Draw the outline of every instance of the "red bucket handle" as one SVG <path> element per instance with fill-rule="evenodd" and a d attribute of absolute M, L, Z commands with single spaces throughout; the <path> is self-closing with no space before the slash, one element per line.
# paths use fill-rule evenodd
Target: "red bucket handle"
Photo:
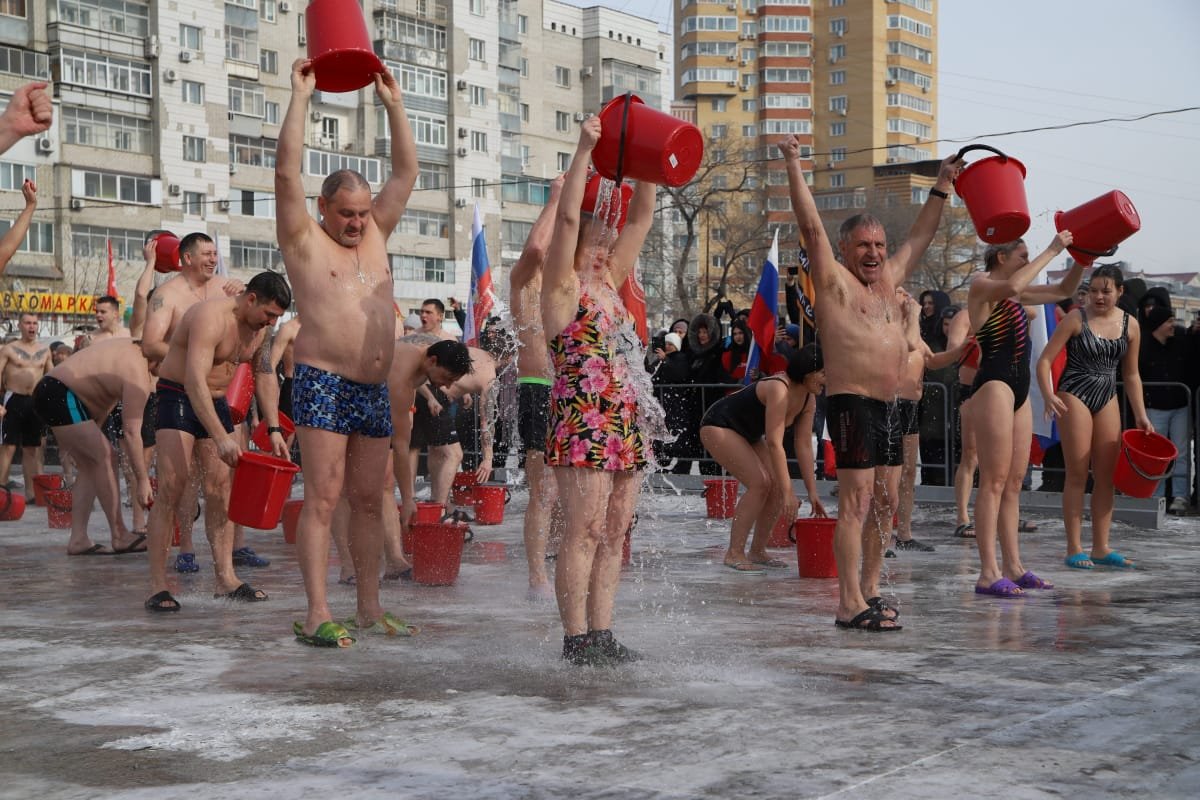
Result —
<path fill-rule="evenodd" d="M 1113 255 L 1118 251 L 1118 246 L 1114 245 L 1106 251 L 1094 251 L 1073 244 L 1067 248 L 1070 251 L 1076 251 L 1084 254 L 1096 257 L 1108 257 Z"/>
<path fill-rule="evenodd" d="M 993 153 L 1006 161 L 1010 158 L 1001 151 L 988 145 L 980 144 L 974 144 L 965 146 L 959 150 L 956 156 L 956 160 L 961 160 L 966 153 L 977 150 L 985 150 Z"/>
<path fill-rule="evenodd" d="M 1178 457 L 1171 459 L 1167 466 L 1166 470 L 1162 475 L 1156 476 L 1150 475 L 1144 472 L 1138 465 L 1135 460 L 1130 457 L 1129 447 L 1126 443 L 1122 443 L 1122 453 L 1126 462 L 1135 473 L 1144 480 L 1157 482 L 1162 480 L 1172 474 Z"/>

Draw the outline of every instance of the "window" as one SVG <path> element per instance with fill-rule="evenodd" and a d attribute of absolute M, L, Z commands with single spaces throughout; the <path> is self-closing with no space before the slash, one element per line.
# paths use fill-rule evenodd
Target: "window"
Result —
<path fill-rule="evenodd" d="M 519 112 L 521 121 L 527 123 L 530 121 L 530 105 L 527 103 L 519 103 Z"/>
<path fill-rule="evenodd" d="M 927 160 L 932 158 L 932 151 L 927 148 L 922 148 L 905 145 L 889 145 L 886 150 L 888 161 L 908 162 L 913 161 Z"/>
<path fill-rule="evenodd" d="M 471 149 L 477 152 L 488 153 L 488 140 L 487 133 L 482 131 L 472 131 L 470 137 L 471 145 Z"/>
<path fill-rule="evenodd" d="M 681 56 L 685 59 L 697 56 L 712 56 L 727 57 L 736 53 L 737 47 L 736 42 L 704 41 L 684 44 L 681 49 Z"/>
<path fill-rule="evenodd" d="M 312 149 L 307 150 L 306 173 L 310 175 L 324 177 L 337 170 L 346 169 L 358 172 L 370 183 L 377 183 L 381 180 L 382 170 L 382 163 L 379 159 L 347 154 L 333 153 Z"/>
<path fill-rule="evenodd" d="M 407 94 L 413 94 L 441 100 L 446 100 L 448 96 L 448 77 L 445 71 L 403 63 L 388 62 L 386 65 L 395 76 L 403 91 Z"/>
<path fill-rule="evenodd" d="M 40 78 L 50 73 L 48 54 L 35 52 L 18 48 L 0 45 L 0 72 L 4 72 L 31 78 Z"/>
<path fill-rule="evenodd" d="M 184 24 L 180 24 L 180 48 L 197 52 L 203 51 L 203 31 L 200 27 Z"/>
<path fill-rule="evenodd" d="M 427 145 L 445 148 L 447 144 L 447 124 L 446 119 L 425 114 L 411 112 L 407 112 L 416 143 L 420 145 Z M 389 136 L 386 115 L 381 115 L 380 120 L 382 126 L 378 136 Z"/>
<path fill-rule="evenodd" d="M 564 132 L 569 131 L 571 119 L 569 113 L 562 111 L 555 111 L 555 129 L 560 132 Z"/>
<path fill-rule="evenodd" d="M 235 7 L 226 3 L 224 29 L 226 42 L 225 57 L 231 60 L 254 64 L 259 63 L 258 18 L 255 10 Z"/>
<path fill-rule="evenodd" d="M 728 133 L 728 129 L 727 125 L 721 124 L 715 124 L 710 127 L 710 137 L 714 139 L 720 139 L 726 137 Z"/>
<path fill-rule="evenodd" d="M 260 69 L 263 73 L 272 74 L 278 74 L 278 51 L 264 49 L 260 51 L 259 60 Z"/>
<path fill-rule="evenodd" d="M 517 17 L 517 30 L 519 35 L 527 35 L 528 31 L 528 15 L 518 14 Z"/>
<path fill-rule="evenodd" d="M 331 149 L 340 149 L 340 120 L 335 117 L 327 117 L 322 117 L 320 138 L 322 146 Z"/>
<path fill-rule="evenodd" d="M 893 118 L 887 120 L 887 129 L 889 133 L 900 133 L 907 134 L 927 139 L 931 137 L 932 130 L 930 125 L 910 120 L 904 119 Z"/>
<path fill-rule="evenodd" d="M 26 15 L 26 5 L 25 0 L 0 0 L 0 15 L 14 16 L 24 18 Z"/>
<path fill-rule="evenodd" d="M 470 105 L 478 107 L 487 107 L 487 93 L 485 87 L 472 85 L 470 88 Z"/>
<path fill-rule="evenodd" d="M 469 38 L 469 59 L 475 61 L 482 62 L 486 62 L 486 43 L 483 39 Z"/>
<path fill-rule="evenodd" d="M 687 33 L 699 31 L 717 31 L 736 32 L 738 28 L 738 16 L 734 15 L 710 16 L 693 16 L 684 19 L 680 27 L 682 33 Z"/>
<path fill-rule="evenodd" d="M 832 70 L 830 73 L 830 85 L 840 85 L 846 82 L 846 70 Z"/>
<path fill-rule="evenodd" d="M 448 238 L 449 232 L 449 214 L 411 209 L 405 211 L 397 228 L 398 232 L 405 234 L 437 238 Z"/>
<path fill-rule="evenodd" d="M 836 173 L 829 174 L 829 188 L 843 188 L 845 185 L 845 174 L 840 172 Z"/>
<path fill-rule="evenodd" d="M 760 122 L 760 132 L 765 135 L 790 134 L 801 134 L 806 135 L 811 133 L 811 121 L 795 119 L 768 119 Z"/>
<path fill-rule="evenodd" d="M 769 211 L 788 211 L 792 210 L 791 202 L 789 196 L 774 196 L 767 199 L 767 207 Z"/>
<path fill-rule="evenodd" d="M 270 124 L 278 125 L 280 121 L 280 103 L 268 101 L 264 103 L 264 122 Z"/>
<path fill-rule="evenodd" d="M 848 110 L 848 103 L 847 96 L 843 95 L 829 97 L 829 107 L 830 111 L 840 113 Z"/>
<path fill-rule="evenodd" d="M 899 2 L 899 3 L 927 13 L 932 13 L 932 0 L 887 0 L 890 2 Z"/>
<path fill-rule="evenodd" d="M 151 69 L 148 63 L 132 61 L 115 57 L 64 49 L 60 55 L 61 83 L 80 85 L 99 90 L 151 98 Z"/>
<path fill-rule="evenodd" d="M 789 94 L 773 93 L 764 97 L 764 108 L 773 109 L 806 109 L 811 108 L 811 96 L 808 94 Z"/>
<path fill-rule="evenodd" d="M 506 220 L 501 220 L 500 239 L 503 243 L 513 245 L 523 245 L 528 238 L 532 229 L 532 223 L 526 222 Z"/>
<path fill-rule="evenodd" d="M 250 137 L 231 134 L 229 143 L 231 163 L 259 167 L 274 168 L 276 161 L 276 151 L 277 143 L 275 139 Z"/>
<path fill-rule="evenodd" d="M 478 198 L 483 198 L 486 194 L 486 187 L 487 183 L 485 178 L 472 178 L 471 181 L 472 196 Z"/>
<path fill-rule="evenodd" d="M 810 29 L 810 16 L 764 16 L 761 20 L 761 30 L 765 32 L 777 32 L 808 33 Z"/>
<path fill-rule="evenodd" d="M 752 124 L 742 125 L 742 136 L 745 138 L 752 138 L 757 135 L 757 130 L 755 125 Z"/>
<path fill-rule="evenodd" d="M 722 164 L 725 160 L 726 150 L 717 148 L 719 149 L 713 149 L 711 153 L 711 163 L 716 164 Z"/>
<path fill-rule="evenodd" d="M 903 93 L 888 93 L 887 98 L 887 105 L 890 107 L 901 107 L 928 114 L 932 114 L 932 102 L 923 98 Z"/>
<path fill-rule="evenodd" d="M 890 29 L 899 29 L 920 36 L 928 38 L 932 36 L 932 26 L 902 15 L 889 15 L 887 18 L 887 27 Z"/>
<path fill-rule="evenodd" d="M 723 174 L 716 174 L 711 176 L 711 188 L 718 190 L 724 190 L 728 188 L 728 177 Z M 719 213 L 723 211 L 724 203 L 714 203 L 713 206 L 714 206 L 713 210 Z M 720 206 L 721 208 L 716 208 L 716 206 Z"/>
<path fill-rule="evenodd" d="M 0 190 L 15 191 L 20 191 L 25 180 L 35 180 L 35 165 L 14 162 L 0 161 Z"/>
<path fill-rule="evenodd" d="M 758 102 L 754 99 L 744 99 L 741 104 L 743 112 L 750 113 L 756 112 L 758 108 Z"/>
<path fill-rule="evenodd" d="M 181 91 L 182 101 L 187 104 L 204 105 L 204 84 L 196 81 L 183 80 L 181 83 Z"/>
<path fill-rule="evenodd" d="M 273 23 L 277 21 L 277 0 L 259 0 L 259 16 L 260 20 Z"/>
<path fill-rule="evenodd" d="M 419 167 L 419 173 L 416 188 L 420 189 L 433 190 L 446 189 L 449 184 L 449 169 L 447 165 L 420 162 Z"/>
<path fill-rule="evenodd" d="M 17 248 L 18 252 L 41 254 L 54 254 L 54 223 L 46 222 L 32 221 L 25 236 Z M 12 224 L 11 220 L 0 219 L 0 236 L 7 234 Z M 0 3 L 0 13 L 3 13 L 3 5 Z"/>
<path fill-rule="evenodd" d="M 846 45 L 842 44 L 838 44 L 830 47 L 829 52 L 829 59 L 832 64 L 845 58 L 846 56 Z"/>
<path fill-rule="evenodd" d="M 811 54 L 811 48 L 808 43 L 784 41 L 769 41 L 762 44 L 762 55 L 774 57 L 803 57 L 808 58 Z"/>
<path fill-rule="evenodd" d="M 910 83 L 924 90 L 927 90 L 932 87 L 932 77 L 909 69 L 898 67 L 888 67 L 886 75 L 888 81 Z"/>
<path fill-rule="evenodd" d="M 718 242 L 724 242 L 726 237 L 724 228 L 710 228 L 710 235 L 712 240 Z"/>
<path fill-rule="evenodd" d="M 712 110 L 715 112 L 724 112 L 727 110 L 728 102 L 726 98 L 713 98 L 711 102 Z"/>
<path fill-rule="evenodd" d="M 141 259 L 144 242 L 145 232 L 139 230 L 115 229 L 79 224 L 71 224 L 71 251 L 74 256 L 86 258 L 103 256 L 107 254 L 107 243 L 111 241 L 114 259 L 123 260 Z"/>
<path fill-rule="evenodd" d="M 556 153 L 557 159 L 557 168 L 558 172 L 566 172 L 570 165 L 571 157 L 571 153 L 561 152 Z"/>
<path fill-rule="evenodd" d="M 184 135 L 183 138 L 183 157 L 184 161 L 202 162 L 206 161 L 206 142 L 203 138 Z"/>
<path fill-rule="evenodd" d="M 783 82 L 806 83 L 811 82 L 811 70 L 804 68 L 775 68 L 763 70 L 763 81 L 772 83 Z"/>
<path fill-rule="evenodd" d="M 888 53 L 894 55 L 899 55 L 911 58 L 926 64 L 932 64 L 933 56 L 933 51 L 918 47 L 909 43 L 901 41 L 888 41 Z"/>
<path fill-rule="evenodd" d="M 555 66 L 555 84 L 560 87 L 569 88 L 571 84 L 571 72 L 568 67 L 560 66 Z"/>
<path fill-rule="evenodd" d="M 398 280 L 446 283 L 454 283 L 455 279 L 453 263 L 441 258 L 405 255 L 388 254 L 394 280 Z"/>
<path fill-rule="evenodd" d="M 276 266 L 282 264 L 282 255 L 272 242 L 230 239 L 230 266 L 257 271 L 271 270 L 277 272 L 281 270 Z"/>
<path fill-rule="evenodd" d="M 469 9 L 471 14 L 478 16 L 484 16 L 484 0 L 470 0 Z"/>
<path fill-rule="evenodd" d="M 844 136 L 846 132 L 846 122 L 835 122 L 830 124 L 829 133 L 830 137 L 840 136 Z"/>
<path fill-rule="evenodd" d="M 72 106 L 64 106 L 62 112 L 65 129 L 65 139 L 68 144 L 79 144 L 134 153 L 150 153 L 152 143 L 151 124 L 149 120 L 101 111 Z"/>
<path fill-rule="evenodd" d="M 830 0 L 829 4 L 831 8 L 832 7 L 840 7 L 844 6 L 844 0 Z"/>
<path fill-rule="evenodd" d="M 836 36 L 844 36 L 847 30 L 847 22 L 846 18 L 835 18 L 830 20 L 830 33 Z"/>
<path fill-rule="evenodd" d="M 263 118 L 265 114 L 265 89 L 257 83 L 230 78 L 229 83 L 229 112 L 240 115 Z"/>
<path fill-rule="evenodd" d="M 523 78 L 529 78 L 529 64 L 526 58 L 522 57 L 520 60 L 520 76 Z"/>
<path fill-rule="evenodd" d="M 726 68 L 703 67 L 686 70 L 681 74 L 681 83 L 686 84 L 698 82 L 710 82 L 727 83 L 731 81 L 736 82 L 739 77 L 738 69 Z"/>
<path fill-rule="evenodd" d="M 145 0 L 58 0 L 59 21 L 107 33 L 122 34 L 135 37 L 145 37 L 149 31 L 149 6 Z M 24 8 L 28 3 L 12 0 L 0 5 L 0 13 L 4 13 L 4 6 L 21 11 L 17 16 L 25 16 Z"/>
<path fill-rule="evenodd" d="M 847 150 L 843 147 L 838 148 L 832 148 L 830 155 L 830 160 L 834 162 L 840 162 L 845 161 Z"/>
<path fill-rule="evenodd" d="M 90 170 L 72 170 L 72 191 L 74 196 L 95 199 L 147 205 L 160 201 L 160 189 L 157 181 L 146 177 Z"/>
<path fill-rule="evenodd" d="M 276 215 L 275 193 L 250 190 L 233 190 L 233 213 L 245 216 L 274 219 Z"/>
<path fill-rule="evenodd" d="M 182 211 L 185 215 L 198 216 L 204 216 L 205 202 L 205 195 L 199 192 L 183 191 Z"/>

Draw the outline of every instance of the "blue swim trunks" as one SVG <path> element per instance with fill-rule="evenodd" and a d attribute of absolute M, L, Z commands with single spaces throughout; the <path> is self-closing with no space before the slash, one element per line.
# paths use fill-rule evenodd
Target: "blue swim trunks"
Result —
<path fill-rule="evenodd" d="M 344 435 L 359 434 L 369 438 L 390 438 L 393 433 L 389 396 L 386 383 L 366 384 L 355 382 L 329 372 L 306 365 L 296 363 L 292 388 L 293 417 L 297 426 L 304 426 Z"/>

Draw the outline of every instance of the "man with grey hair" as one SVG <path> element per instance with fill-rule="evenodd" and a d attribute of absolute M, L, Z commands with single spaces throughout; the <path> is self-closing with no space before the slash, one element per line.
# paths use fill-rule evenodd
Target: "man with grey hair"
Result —
<path fill-rule="evenodd" d="M 898 612 L 878 595 L 883 549 L 882 531 L 887 530 L 896 504 L 902 458 L 901 436 L 896 401 L 910 345 L 905 335 L 903 311 L 895 290 L 906 281 L 923 256 L 939 225 L 941 212 L 961 163 L 954 155 L 942 161 L 936 183 L 905 241 L 889 257 L 885 232 L 879 220 L 868 214 L 855 215 L 842 224 L 838 243 L 842 264 L 838 264 L 802 171 L 799 138 L 792 136 L 782 144 L 793 208 L 809 255 L 817 297 L 816 314 L 825 353 L 827 384 L 827 418 L 838 466 L 839 514 L 834 547 L 838 570 L 840 603 L 834 620 L 838 627 L 871 631 L 896 631 Z"/>
<path fill-rule="evenodd" d="M 375 92 L 386 113 L 391 144 L 391 175 L 373 199 L 368 182 L 358 173 L 342 169 L 327 176 L 318 199 L 320 223 L 309 216 L 301 168 L 308 107 L 317 83 L 313 61 L 301 59 L 292 63 L 291 99 L 278 140 L 276 172 L 277 238 L 304 322 L 294 341 L 295 365 L 292 402 L 304 469 L 304 504 L 298 524 L 297 550 L 307 597 L 307 617 L 293 627 L 299 641 L 316 646 L 348 646 L 354 642 L 343 625 L 335 623 L 326 598 L 327 565 L 333 512 L 345 485 L 350 508 L 350 543 L 357 576 L 357 628 L 388 628 L 387 616 L 380 605 L 378 573 L 382 544 L 382 508 L 392 430 L 387 381 L 393 357 L 396 327 L 392 276 L 385 243 L 404 213 L 419 172 L 416 147 L 397 81 L 388 70 L 374 75 Z"/>

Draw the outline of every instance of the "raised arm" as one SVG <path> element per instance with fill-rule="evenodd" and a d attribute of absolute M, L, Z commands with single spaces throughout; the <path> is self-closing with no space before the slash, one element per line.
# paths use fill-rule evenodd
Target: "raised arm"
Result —
<path fill-rule="evenodd" d="M 292 94 L 277 143 L 275 177 L 277 239 L 284 253 L 292 252 L 301 245 L 311 229 L 311 218 L 307 207 L 302 176 L 302 157 L 305 128 L 309 102 L 315 89 L 315 75 L 311 70 L 312 62 L 306 59 L 298 59 L 292 64 L 291 83 Z"/>
<path fill-rule="evenodd" d="M 48 84 L 40 81 L 27 84 L 17 89 L 13 94 L 8 105 L 0 117 L 0 153 L 5 152 L 21 138 L 48 130 L 53 122 L 53 108 L 51 99 L 46 90 Z"/>
<path fill-rule="evenodd" d="M 941 162 L 938 177 L 907 237 L 888 261 L 896 266 L 901 273 L 895 278 L 896 286 L 906 282 L 921 260 L 936 233 L 949 193 L 953 188 L 953 181 L 963 166 L 963 161 L 956 154 L 947 157 Z"/>
<path fill-rule="evenodd" d="M 834 290 L 843 285 L 843 271 L 838 265 L 810 190 L 805 179 L 800 161 L 800 139 L 794 135 L 787 138 L 780 146 L 785 162 L 791 200 L 803 245 L 809 255 L 814 288 L 818 290 Z"/>
<path fill-rule="evenodd" d="M 988 313 L 988 306 L 1008 298 L 1020 297 L 1022 302 L 1028 304 L 1036 304 L 1044 301 L 1035 297 L 1027 297 L 1024 293 L 1032 281 L 1050 261 L 1073 241 L 1070 232 L 1064 231 L 1059 233 L 1048 247 L 1040 254 L 1007 278 L 994 277 L 987 273 L 979 273 L 972 280 L 969 291 L 969 305 L 972 310 L 972 328 L 977 329 Z M 1055 292 L 1053 299 L 1060 299 Z"/>
<path fill-rule="evenodd" d="M 381 73 L 376 73 L 374 80 L 377 95 L 386 109 L 391 141 L 391 175 L 375 198 L 373 205 L 373 216 L 385 239 L 391 234 L 404 212 L 418 177 L 419 169 L 415 140 L 407 116 L 403 102 L 401 89 L 392 73 L 386 69 Z"/>
<path fill-rule="evenodd" d="M 1040 305 L 1059 301 L 1073 296 L 1081 283 L 1083 275 L 1084 266 L 1076 260 L 1061 280 L 1056 283 L 1047 285 L 1029 285 L 1021 293 L 1021 303 L 1026 304 L 1033 304 Z M 1069 245 L 1071 235 L 1067 230 L 1058 235 L 1066 234 Z"/>
<path fill-rule="evenodd" d="M 625 227 L 620 233 L 613 247 L 610 259 L 610 267 L 614 284 L 619 289 L 632 272 L 647 235 L 652 225 L 656 195 L 656 184 L 640 181 L 636 184 L 630 203 Z M 619 187 L 614 190 L 614 196 L 620 192 Z"/>
<path fill-rule="evenodd" d="M 566 174 L 555 218 L 555 226 L 544 263 L 541 294 L 544 332 L 549 340 L 565 328 L 574 312 L 578 279 L 573 271 L 581 218 L 581 206 L 587 180 L 587 169 L 591 152 L 600 138 L 601 128 L 599 117 L 590 117 L 582 123 L 577 149 Z"/>
<path fill-rule="evenodd" d="M 0 276 L 4 273 L 10 260 L 22 243 L 28 231 L 37 203 L 37 187 L 33 181 L 26 179 L 22 186 L 22 191 L 25 201 L 25 206 L 9 229 L 0 240 Z"/>
<path fill-rule="evenodd" d="M 531 228 L 519 258 L 510 273 L 510 289 L 515 293 L 524 289 L 542 269 L 554 229 L 555 219 L 565 177 L 560 175 L 551 182 L 549 199 Z"/>
<path fill-rule="evenodd" d="M 165 358 L 169 349 L 168 335 L 174 316 L 174 307 L 167 304 L 164 297 L 164 287 L 160 287 L 148 304 L 147 316 L 143 326 L 141 344 L 143 355 L 150 361 L 160 361 Z M 182 275 L 178 275 L 173 280 L 187 280 Z"/>
<path fill-rule="evenodd" d="M 149 295 L 153 287 L 153 277 L 155 272 L 156 250 L 153 237 L 145 245 L 143 251 L 145 262 L 144 268 L 135 285 L 133 304 L 129 325 L 131 337 L 136 340 L 142 339 L 148 314 Z"/>

